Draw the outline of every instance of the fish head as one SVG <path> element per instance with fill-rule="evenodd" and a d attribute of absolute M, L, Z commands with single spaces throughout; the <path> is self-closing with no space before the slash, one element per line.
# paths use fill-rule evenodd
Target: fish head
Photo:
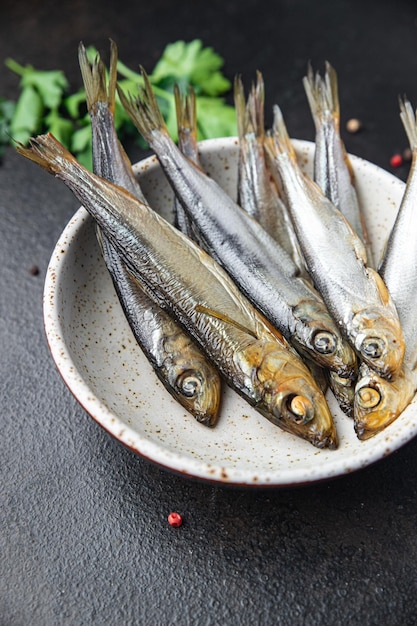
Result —
<path fill-rule="evenodd" d="M 194 362 L 192 367 L 186 361 L 182 365 L 179 361 L 174 367 L 171 367 L 170 375 L 171 391 L 174 389 L 175 396 L 179 403 L 201 423 L 207 426 L 214 426 L 217 422 L 219 414 L 221 395 L 221 378 L 211 365 L 202 358 L 200 362 L 196 365 L 194 357 Z"/>
<path fill-rule="evenodd" d="M 352 335 L 355 347 L 362 360 L 380 375 L 388 380 L 395 378 L 402 365 L 405 352 L 405 342 L 398 318 L 394 315 L 386 314 L 381 309 L 370 309 L 356 313 L 352 320 Z"/>
<path fill-rule="evenodd" d="M 331 317 L 322 301 L 312 299 L 302 301 L 295 307 L 294 312 L 298 322 L 295 326 L 291 339 L 297 350 L 312 359 L 321 366 L 337 374 L 342 377 L 351 379 L 356 378 L 358 369 L 356 353 L 348 342 L 342 335 Z"/>
<path fill-rule="evenodd" d="M 417 384 L 417 378 L 416 373 L 411 371 L 404 365 L 393 381 L 389 381 L 381 377 L 366 364 L 362 362 L 359 372 L 359 378 L 355 388 L 354 411 L 354 428 L 359 439 L 366 440 L 383 430 L 400 415 L 410 402 L 415 392 Z"/>
<path fill-rule="evenodd" d="M 338 444 L 335 426 L 324 395 L 317 385 L 309 371 L 299 357 L 291 352 L 284 359 L 281 353 L 270 352 L 263 359 L 257 371 L 257 377 L 262 386 L 262 399 L 255 407 L 272 422 L 287 431 L 307 440 L 318 448 L 326 448 L 335 449 Z"/>

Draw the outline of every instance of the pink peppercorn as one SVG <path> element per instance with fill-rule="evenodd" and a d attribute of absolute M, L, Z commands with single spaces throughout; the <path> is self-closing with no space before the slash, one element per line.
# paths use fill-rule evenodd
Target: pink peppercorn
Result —
<path fill-rule="evenodd" d="M 179 513 L 173 512 L 168 515 L 168 522 L 171 526 L 176 528 L 181 526 L 183 521 L 182 517 Z"/>
<path fill-rule="evenodd" d="M 400 167 L 403 163 L 403 158 L 401 154 L 395 154 L 391 157 L 390 161 L 390 165 L 393 167 Z"/>

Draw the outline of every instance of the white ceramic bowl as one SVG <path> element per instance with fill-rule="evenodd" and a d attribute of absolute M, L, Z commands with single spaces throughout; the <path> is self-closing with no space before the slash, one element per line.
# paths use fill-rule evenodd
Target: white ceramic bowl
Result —
<path fill-rule="evenodd" d="M 252 486 L 283 486 L 315 482 L 357 470 L 386 456 L 417 434 L 417 408 L 414 400 L 404 413 L 383 432 L 366 441 L 359 441 L 354 433 L 352 421 L 341 412 L 330 393 L 328 398 L 340 438 L 340 447 L 335 451 L 319 450 L 273 425 L 230 389 L 225 387 L 220 418 L 217 427 L 210 429 L 199 424 L 174 401 L 156 377 L 135 341 L 122 312 L 97 244 L 92 220 L 81 207 L 66 227 L 56 246 L 48 269 L 44 295 L 44 312 L 46 332 L 52 355 L 65 382 L 87 413 L 112 435 L 135 452 L 160 465 L 185 475 L 218 482 Z M 378 258 L 404 192 L 404 183 L 369 162 L 352 157 L 359 195 L 365 211 L 374 254 Z M 236 138 L 207 140 L 201 144 L 201 157 L 204 167 L 232 196 L 236 196 L 238 148 Z M 152 207 L 168 218 L 172 218 L 172 193 L 155 157 L 151 157 L 134 166 L 144 192 Z M 308 142 L 294 141 L 303 168 L 311 175 L 314 145 Z"/>

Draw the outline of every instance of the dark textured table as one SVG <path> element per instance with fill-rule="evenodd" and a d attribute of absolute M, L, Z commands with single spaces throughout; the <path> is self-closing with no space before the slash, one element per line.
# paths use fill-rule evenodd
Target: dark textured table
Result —
<path fill-rule="evenodd" d="M 368 625 L 417 624 L 417 441 L 412 442 L 373 466 L 331 482 L 296 489 L 246 490 L 201 483 L 171 474 L 138 457 L 109 436 L 82 409 L 63 383 L 48 352 L 41 315 L 44 274 L 56 240 L 79 204 L 61 184 L 8 149 L 0 169 L 1 261 L 0 312 L 1 422 L 0 453 L 0 625 L 5 626 L 41 626 L 105 624 L 178 625 Z M 321 69 L 326 58 L 338 69 L 343 121 L 355 116 L 363 122 L 363 132 L 344 136 L 349 151 L 390 170 L 390 155 L 407 147 L 398 112 L 397 95 L 405 93 L 417 105 L 417 5 L 403 0 L 329 0 L 315 3 L 304 0 L 212 0 L 205 3 L 155 0 L 149 3 L 91 2 L 80 0 L 55 2 L 2 0 L 0 24 L 0 60 L 8 57 L 46 69 L 63 68 L 73 85 L 81 85 L 77 61 L 77 42 L 91 43 L 107 54 L 109 35 L 118 42 L 121 59 L 129 66 L 151 68 L 168 42 L 199 37 L 226 58 L 225 73 L 231 78 L 239 71 L 249 83 L 256 69 L 263 70 L 267 91 L 267 111 L 279 101 L 293 137 L 313 139 L 313 128 L 301 82 L 309 59 Z M 0 63 L 0 95 L 15 98 L 18 93 L 16 78 Z M 167 513 L 178 509 L 186 520 L 179 530 L 168 526 Z M 406 179 L 407 164 L 394 172 Z M 41 269 L 37 276 L 29 271 L 34 264 Z"/>

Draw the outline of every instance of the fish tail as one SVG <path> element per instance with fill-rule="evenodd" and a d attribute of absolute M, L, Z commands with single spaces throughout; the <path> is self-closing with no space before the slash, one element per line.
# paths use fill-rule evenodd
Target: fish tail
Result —
<path fill-rule="evenodd" d="M 410 102 L 406 97 L 402 98 L 400 96 L 399 100 L 400 112 L 400 117 L 402 122 L 409 141 L 410 147 L 412 151 L 417 150 L 417 110 L 415 114 L 412 106 Z"/>
<path fill-rule="evenodd" d="M 326 96 L 329 103 L 329 107 L 332 112 L 333 116 L 339 118 L 340 116 L 340 107 L 338 89 L 338 79 L 336 70 L 334 69 L 328 61 L 325 61 L 325 72 Z"/>
<path fill-rule="evenodd" d="M 236 76 L 234 83 L 234 96 L 238 127 L 238 132 L 240 137 L 244 137 L 245 134 L 251 133 L 255 133 L 258 138 L 263 138 L 264 134 L 264 84 L 261 72 L 257 71 L 256 76 L 256 84 L 252 85 L 246 104 L 243 84 L 240 76 Z"/>
<path fill-rule="evenodd" d="M 339 123 L 340 115 L 340 107 L 339 102 L 337 73 L 328 61 L 326 61 L 324 79 L 317 71 L 315 75 L 311 65 L 312 64 L 308 63 L 307 74 L 302 80 L 313 118 L 316 124 L 319 124 L 324 115 L 330 113 L 335 120 Z"/>
<path fill-rule="evenodd" d="M 256 84 L 252 86 L 251 92 L 248 99 L 248 106 L 252 121 L 257 137 L 262 138 L 264 135 L 264 112 L 265 90 L 262 73 L 258 70 L 256 73 Z"/>
<path fill-rule="evenodd" d="M 247 126 L 248 122 L 247 117 L 247 112 L 245 100 L 244 88 L 241 76 L 236 74 L 234 81 L 234 99 L 237 119 L 238 133 L 239 137 L 242 139 L 247 132 Z"/>
<path fill-rule="evenodd" d="M 269 131 L 265 140 L 265 145 L 271 153 L 275 156 L 279 154 L 287 154 L 292 160 L 296 160 L 296 155 L 295 150 L 291 142 L 280 107 L 278 105 L 274 105 L 273 110 L 273 123 L 272 132 Z"/>
<path fill-rule="evenodd" d="M 41 166 L 45 170 L 54 175 L 60 177 L 68 165 L 81 167 L 73 155 L 50 133 L 44 135 L 40 135 L 35 138 L 31 138 L 29 142 L 29 148 L 21 144 L 17 144 L 16 149 L 18 153 Z"/>
<path fill-rule="evenodd" d="M 114 41 L 110 40 L 110 64 L 108 81 L 107 85 L 106 70 L 104 64 L 98 53 L 90 66 L 85 48 L 82 42 L 79 44 L 78 53 L 79 62 L 85 90 L 88 111 L 93 114 L 97 112 L 98 103 L 106 103 L 112 114 L 114 113 L 117 76 L 117 47 Z"/>
<path fill-rule="evenodd" d="M 110 38 L 110 56 L 109 71 L 108 94 L 108 101 L 110 110 L 114 113 L 115 107 L 116 96 L 117 78 L 117 71 L 118 51 L 116 43 Z"/>
<path fill-rule="evenodd" d="M 174 87 L 174 94 L 179 138 L 185 135 L 190 135 L 195 142 L 197 139 L 197 127 L 196 104 L 196 100 L 195 93 L 192 87 L 189 87 L 188 93 L 181 93 L 177 83 Z"/>
<path fill-rule="evenodd" d="M 139 95 L 136 98 L 131 95 L 127 97 L 119 86 L 116 87 L 122 104 L 132 121 L 143 137 L 152 146 L 152 135 L 154 131 L 159 131 L 168 136 L 168 131 L 163 117 L 159 107 L 149 79 L 143 67 L 141 67 L 141 72 L 144 83 L 144 87 L 140 89 Z"/>

